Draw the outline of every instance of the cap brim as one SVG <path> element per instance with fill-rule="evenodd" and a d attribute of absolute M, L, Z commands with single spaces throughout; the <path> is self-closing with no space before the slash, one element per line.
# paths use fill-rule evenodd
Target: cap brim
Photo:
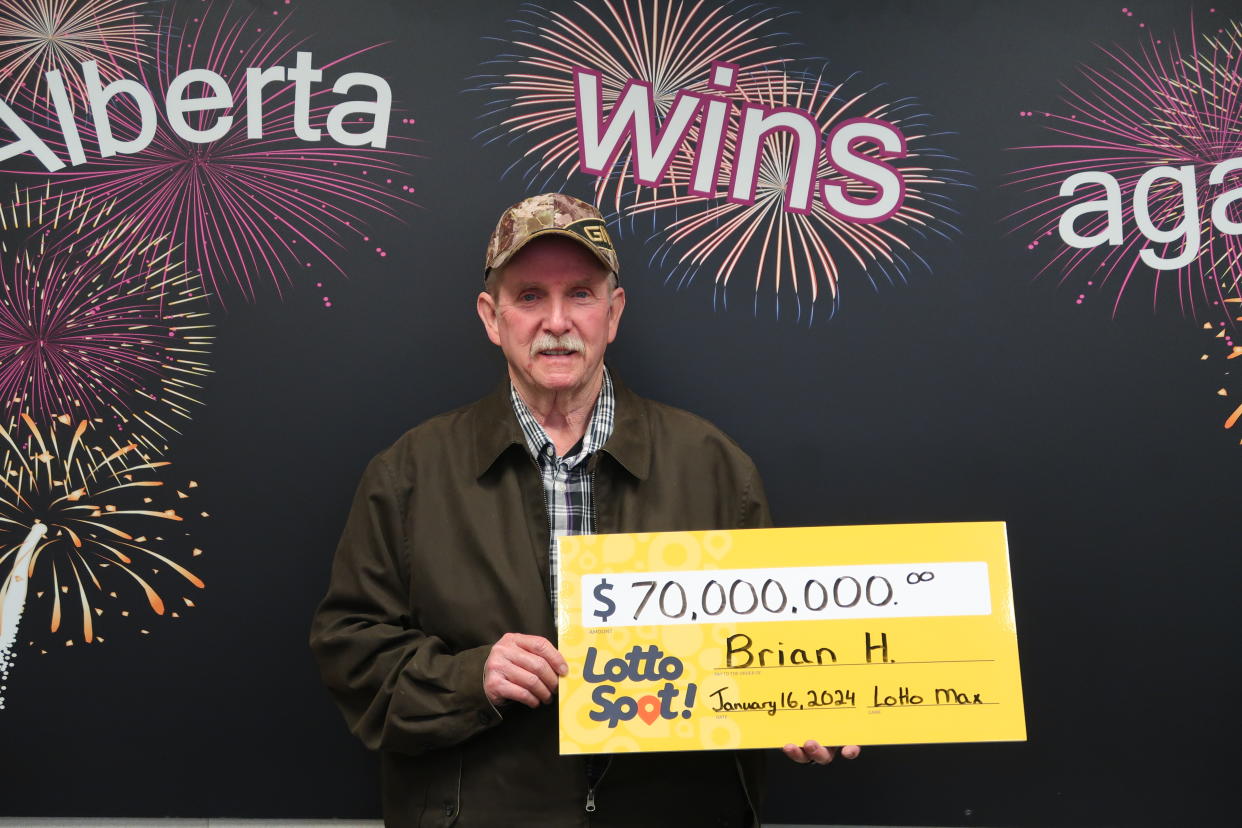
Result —
<path fill-rule="evenodd" d="M 533 240 L 548 235 L 558 235 L 571 239 L 592 253 L 603 265 L 610 274 L 619 275 L 619 268 L 614 269 L 613 265 L 596 246 L 579 235 L 564 229 L 554 227 L 541 229 L 527 235 L 519 244 L 505 252 L 494 261 L 489 263 L 485 270 L 485 278 L 490 275 L 491 271 L 504 265 Z"/>

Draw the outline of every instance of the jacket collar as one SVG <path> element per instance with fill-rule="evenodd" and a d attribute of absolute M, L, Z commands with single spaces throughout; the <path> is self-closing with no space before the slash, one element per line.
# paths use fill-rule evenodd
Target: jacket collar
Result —
<path fill-rule="evenodd" d="M 614 428 L 601 450 L 608 454 L 638 480 L 646 480 L 650 471 L 650 458 L 652 449 L 651 428 L 647 403 L 617 379 L 616 373 L 610 371 L 616 404 Z"/>
<path fill-rule="evenodd" d="M 510 401 L 510 381 L 507 376 L 496 389 L 474 406 L 474 421 L 470 424 L 474 432 L 475 458 L 474 468 L 477 478 L 485 475 L 506 452 L 516 449 L 524 454 L 527 452 L 525 440 Z M 637 479 L 646 479 L 650 470 L 651 432 L 645 401 L 618 380 L 615 372 L 610 371 L 616 404 L 615 422 L 612 434 L 600 450 L 610 456 Z"/>

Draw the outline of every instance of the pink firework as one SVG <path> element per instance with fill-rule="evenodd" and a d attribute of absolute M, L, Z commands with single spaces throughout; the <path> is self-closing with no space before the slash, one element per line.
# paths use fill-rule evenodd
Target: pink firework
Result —
<path fill-rule="evenodd" d="M 526 147 L 515 167 L 524 165 L 527 182 L 546 189 L 556 177 L 567 178 L 579 167 L 578 129 L 574 87 L 575 68 L 599 72 L 602 109 L 609 112 L 631 79 L 650 84 L 654 110 L 663 119 L 680 92 L 720 94 L 708 87 L 714 62 L 727 62 L 741 66 L 741 85 L 761 85 L 769 72 L 786 62 L 775 54 L 785 40 L 772 27 L 779 14 L 761 7 L 676 0 L 606 0 L 601 4 L 575 3 L 575 14 L 529 7 L 517 21 L 518 32 L 511 40 L 516 51 L 498 56 L 491 62 L 509 67 L 501 74 L 483 76 L 479 88 L 494 95 L 485 118 L 501 117 L 498 124 L 479 133 L 490 143 L 507 137 L 519 140 Z M 620 213 L 624 202 L 631 206 L 678 184 L 671 178 L 656 188 L 637 187 L 629 153 L 620 153 L 609 174 L 595 179 L 595 203 Z"/>
<path fill-rule="evenodd" d="M 782 130 L 766 136 L 758 159 L 754 201 L 748 205 L 727 200 L 737 158 L 738 109 L 731 111 L 731 127 L 725 131 L 715 195 L 709 202 L 690 193 L 664 194 L 629 209 L 630 215 L 676 208 L 682 215 L 664 224 L 654 264 L 669 267 L 668 279 L 683 287 L 706 270 L 715 284 L 715 296 L 724 303 L 729 282 L 738 276 L 753 290 L 755 309 L 765 288 L 779 315 L 782 295 L 792 299 L 799 322 L 807 309 L 807 322 L 813 321 L 815 304 L 826 291 L 835 311 L 842 279 L 853 272 L 876 288 L 882 282 L 903 282 L 916 262 L 928 267 L 916 248 L 931 236 L 947 239 L 958 232 L 948 219 L 953 213 L 947 193 L 951 187 L 960 187 L 962 173 L 946 166 L 950 158 L 929 143 L 937 136 L 927 131 L 927 116 L 910 100 L 881 100 L 875 90 L 851 89 L 850 82 L 828 83 L 818 74 L 783 74 L 758 88 L 740 89 L 740 102 L 772 109 L 795 109 L 810 114 L 825 136 L 837 125 L 860 117 L 885 121 L 905 135 L 905 156 L 884 158 L 904 184 L 904 197 L 895 212 L 881 222 L 867 223 L 852 222 L 826 209 L 821 199 L 813 199 L 807 212 L 792 212 L 785 206 L 799 144 L 793 133 Z M 829 162 L 828 152 L 816 152 L 813 180 L 841 185 L 853 198 L 872 197 L 875 188 L 844 175 Z M 669 172 L 676 180 L 687 181 L 693 172 L 686 156 L 678 156 Z M 878 157 L 875 147 L 856 151 Z"/>
<path fill-rule="evenodd" d="M 133 220 L 112 221 L 103 233 L 91 233 L 85 229 L 109 213 L 111 207 L 27 192 L 0 209 L 0 229 L 34 233 L 30 244 L 13 246 L 0 257 L 0 409 L 11 426 L 21 414 L 31 414 L 43 423 L 61 415 L 107 423 L 151 452 L 163 452 L 167 439 L 189 419 L 209 370 L 205 361 L 212 338 L 202 286 L 182 267 L 166 238 L 148 239 Z M 54 248 L 45 243 L 56 237 L 63 243 Z"/>
<path fill-rule="evenodd" d="M 297 113 L 293 83 L 274 82 L 262 89 L 262 137 L 248 138 L 247 67 L 292 66 L 301 43 L 288 31 L 287 18 L 239 16 L 208 2 L 194 7 L 199 16 L 182 26 L 174 26 L 169 12 L 160 22 L 155 67 L 141 66 L 137 80 L 158 99 L 175 76 L 189 69 L 205 69 L 223 78 L 230 90 L 246 90 L 226 109 L 189 112 L 185 117 L 191 129 L 206 130 L 228 115 L 234 123 L 220 139 L 207 143 L 191 143 L 174 132 L 160 106 L 152 142 L 142 151 L 100 158 L 92 121 L 78 120 L 89 162 L 50 174 L 66 194 L 115 203 L 115 215 L 133 219 L 148 236 L 167 236 L 180 246 L 188 268 L 202 275 L 209 292 L 222 303 L 230 286 L 252 302 L 260 284 L 271 279 L 278 294 L 317 259 L 346 274 L 335 258 L 351 239 L 367 239 L 364 215 L 376 213 L 396 218 L 395 205 L 410 203 L 398 193 L 414 190 L 393 181 L 405 175 L 400 163 L 411 155 L 400 151 L 339 145 L 328 138 L 308 142 L 294 125 L 304 121 L 301 131 L 320 128 L 336 102 L 331 86 L 311 90 L 306 113 Z M 130 96 L 118 96 L 109 108 L 114 134 L 137 135 L 142 119 Z M 322 72 L 375 46 L 313 68 Z M 64 143 L 54 145 L 66 156 Z"/>
<path fill-rule="evenodd" d="M 1242 155 L 1242 27 L 1231 21 L 1218 33 L 1197 37 L 1193 30 L 1186 46 L 1175 37 L 1159 40 L 1153 35 L 1133 54 L 1121 48 L 1102 49 L 1103 66 L 1082 66 L 1076 84 L 1064 86 L 1063 112 L 1050 112 L 1040 119 L 1056 138 L 1048 143 L 1020 148 L 1058 159 L 1017 170 L 1013 179 L 1037 199 L 1010 217 L 1028 238 L 1028 249 L 1056 249 L 1039 272 L 1059 271 L 1065 280 L 1078 273 L 1089 285 L 1112 290 L 1115 314 L 1123 296 L 1137 284 L 1149 286 L 1154 308 L 1165 284 L 1176 293 L 1182 313 L 1193 313 L 1201 306 L 1216 307 L 1229 297 L 1238 298 L 1242 237 L 1217 230 L 1211 217 L 1212 198 L 1224 188 L 1208 180 L 1214 165 Z M 1060 220 L 1065 211 L 1103 197 L 1100 185 L 1079 186 L 1070 196 L 1059 196 L 1060 186 L 1077 173 L 1106 173 L 1118 183 L 1121 194 L 1122 231 L 1118 242 L 1080 248 L 1057 244 Z M 1150 220 L 1157 229 L 1184 225 L 1193 231 L 1186 238 L 1170 242 L 1152 241 L 1143 234 L 1135 217 L 1134 189 L 1144 174 L 1157 167 L 1193 167 L 1195 197 L 1189 204 L 1183 186 L 1169 178 L 1157 179 L 1147 198 Z M 1192 241 L 1200 246 L 1188 264 L 1165 271 L 1152 269 L 1143 261 L 1144 248 L 1167 260 L 1175 260 Z M 1107 232 L 1110 220 L 1107 212 L 1091 211 L 1076 222 L 1076 233 L 1089 237 Z M 1237 222 L 1240 214 L 1236 201 L 1225 210 L 1228 221 Z"/>
<path fill-rule="evenodd" d="M 45 84 L 45 73 L 54 70 L 59 72 L 67 94 L 74 103 L 85 100 L 79 65 L 85 61 L 97 61 L 101 78 L 107 82 L 122 76 L 125 70 L 145 60 L 148 55 L 144 41 L 152 35 L 151 27 L 138 18 L 143 4 L 127 0 L 0 0 L 0 87 L 9 103 L 39 96 Z"/>

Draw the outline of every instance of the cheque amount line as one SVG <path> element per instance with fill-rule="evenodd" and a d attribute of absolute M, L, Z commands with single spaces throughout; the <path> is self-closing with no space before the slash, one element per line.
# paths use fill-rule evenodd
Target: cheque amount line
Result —
<path fill-rule="evenodd" d="M 722 582 L 712 579 L 705 584 L 698 598 L 697 608 L 692 608 L 685 587 L 677 580 L 666 580 L 662 586 L 658 580 L 630 581 L 631 589 L 645 589 L 631 618 L 637 622 L 658 591 L 658 596 L 653 606 L 666 618 L 671 620 L 682 619 L 689 611 L 695 620 L 699 611 L 708 618 L 720 616 L 727 610 L 734 615 L 748 616 L 761 609 L 770 616 L 798 613 L 799 605 L 791 605 L 785 585 L 777 579 L 767 578 L 759 589 L 750 580 L 739 578 L 732 581 L 727 590 Z M 872 575 L 863 580 L 844 574 L 833 581 L 831 589 L 818 579 L 806 579 L 802 589 L 802 607 L 812 613 L 820 612 L 832 605 L 839 609 L 851 609 L 863 603 L 876 608 L 895 604 L 893 585 L 883 575 Z M 593 590 L 596 600 L 602 602 L 603 608 L 593 613 L 606 623 L 616 605 L 604 595 L 611 586 L 605 579 Z"/>

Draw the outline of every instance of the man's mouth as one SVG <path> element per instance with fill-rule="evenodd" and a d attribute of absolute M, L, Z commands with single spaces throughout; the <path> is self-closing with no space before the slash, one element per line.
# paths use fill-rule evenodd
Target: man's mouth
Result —
<path fill-rule="evenodd" d="M 565 358 L 575 356 L 582 352 L 584 345 L 580 338 L 573 334 L 567 334 L 560 336 L 545 334 L 536 338 L 531 344 L 531 355 L 549 358 Z"/>

